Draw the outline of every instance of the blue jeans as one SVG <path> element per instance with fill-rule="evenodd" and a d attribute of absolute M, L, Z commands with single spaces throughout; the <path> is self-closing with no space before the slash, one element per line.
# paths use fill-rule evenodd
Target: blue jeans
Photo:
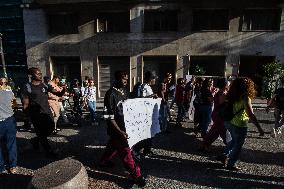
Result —
<path fill-rule="evenodd" d="M 168 128 L 168 119 L 167 121 L 168 113 L 168 105 L 166 104 L 161 104 L 160 109 L 159 115 L 159 119 L 160 127 L 161 131 L 166 131 Z"/>
<path fill-rule="evenodd" d="M 202 138 L 204 138 L 206 135 L 208 128 L 208 127 L 211 122 L 212 106 L 213 105 L 200 105 L 199 108 L 199 112 L 201 116 L 200 122 L 200 126 Z"/>
<path fill-rule="evenodd" d="M 7 168 L 11 168 L 16 167 L 17 163 L 17 155 L 16 136 L 16 121 L 14 117 L 12 116 L 1 122 L 0 123 L 0 140 L 2 144 L 2 141 L 5 146 L 6 146 L 8 153 L 8 161 L 6 165 Z M 5 164 L 3 155 L 3 151 L 1 148 L 4 145 L 0 145 L 0 173 L 1 171 L 2 173 L 5 169 Z"/>
<path fill-rule="evenodd" d="M 96 101 L 88 101 L 88 106 L 90 113 L 91 117 L 91 121 L 95 122 L 96 120 Z"/>
<path fill-rule="evenodd" d="M 177 103 L 178 111 L 177 120 L 176 121 L 177 123 L 181 122 L 185 115 L 185 110 L 183 104 L 184 103 Z"/>
<path fill-rule="evenodd" d="M 235 164 L 239 158 L 239 156 L 241 152 L 242 147 L 245 141 L 245 139 L 247 135 L 247 127 L 238 127 L 227 122 L 226 121 L 225 126 L 229 131 L 231 134 L 232 139 L 228 144 L 225 149 L 225 153 L 229 159 L 228 158 L 228 162 L 227 166 L 230 167 L 235 166 Z"/>

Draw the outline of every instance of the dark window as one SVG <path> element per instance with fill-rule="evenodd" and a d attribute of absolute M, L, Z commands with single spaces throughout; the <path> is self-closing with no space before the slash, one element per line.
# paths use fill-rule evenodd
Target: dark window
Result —
<path fill-rule="evenodd" d="M 194 31 L 211 30 L 228 30 L 229 28 L 229 18 L 228 20 L 229 11 L 225 9 L 211 10 L 200 9 L 198 10 L 194 10 L 193 13 L 193 29 Z"/>
<path fill-rule="evenodd" d="M 264 30 L 280 30 L 281 14 L 281 9 L 247 9 L 249 10 L 244 10 L 244 12 L 241 21 L 242 21 L 241 26 L 242 24 L 242 31 Z"/>
<path fill-rule="evenodd" d="M 178 18 L 177 11 L 161 11 L 145 10 L 144 13 L 144 32 L 156 32 L 173 31 L 177 31 L 178 29 Z"/>
<path fill-rule="evenodd" d="M 128 12 L 116 12 L 114 13 L 101 13 L 98 17 L 97 33 L 98 32 L 129 32 L 130 30 L 130 13 Z"/>
<path fill-rule="evenodd" d="M 190 74 L 194 75 L 198 75 L 217 76 L 224 76 L 225 68 L 225 61 L 226 57 L 224 56 L 191 56 L 190 59 L 190 68 L 189 70 Z"/>
<path fill-rule="evenodd" d="M 49 34 L 71 34 L 78 33 L 78 27 L 77 16 L 74 14 L 60 13 L 62 14 L 51 14 L 48 16 L 49 24 Z"/>

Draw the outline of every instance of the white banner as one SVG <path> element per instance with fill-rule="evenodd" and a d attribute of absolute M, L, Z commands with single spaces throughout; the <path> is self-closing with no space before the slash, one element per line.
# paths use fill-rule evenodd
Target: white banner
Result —
<path fill-rule="evenodd" d="M 129 99 L 125 101 L 122 103 L 123 107 L 124 120 L 126 129 L 126 133 L 127 133 L 129 137 L 128 142 L 130 147 L 131 147 L 138 142 L 145 139 L 153 137 L 158 133 L 160 132 L 159 115 L 161 100 L 160 98 L 156 99 L 150 98 L 137 98 L 135 99 Z"/>

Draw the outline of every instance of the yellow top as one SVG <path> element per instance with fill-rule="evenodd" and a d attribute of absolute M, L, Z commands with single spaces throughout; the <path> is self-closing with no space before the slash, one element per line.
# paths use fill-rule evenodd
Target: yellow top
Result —
<path fill-rule="evenodd" d="M 245 108 L 245 104 L 244 100 L 240 100 L 240 101 L 234 103 L 233 108 L 234 115 L 236 112 L 237 114 L 234 117 L 230 122 L 232 124 L 239 127 L 247 127 L 247 124 L 249 120 L 249 116 L 248 115 L 246 112 Z M 241 111 L 240 112 L 238 111 L 241 110 Z M 242 111 L 241 109 L 243 109 Z M 237 112 L 239 112 L 238 114 Z"/>

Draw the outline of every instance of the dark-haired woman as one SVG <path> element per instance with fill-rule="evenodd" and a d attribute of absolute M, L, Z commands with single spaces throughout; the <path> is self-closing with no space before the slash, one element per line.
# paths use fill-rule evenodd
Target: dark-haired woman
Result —
<path fill-rule="evenodd" d="M 261 136 L 265 135 L 253 112 L 251 100 L 255 97 L 256 93 L 254 84 L 252 80 L 248 78 L 238 78 L 233 81 L 232 85 L 231 85 L 227 95 L 229 103 L 233 103 L 233 113 L 235 114 L 232 120 L 225 123 L 226 128 L 230 131 L 232 138 L 231 142 L 226 146 L 225 154 L 227 157 L 225 161 L 225 165 L 226 169 L 231 170 L 239 170 L 239 168 L 235 165 L 238 159 L 241 152 L 242 147 L 245 141 L 247 134 L 248 125 L 248 121 L 251 120 L 252 122 L 257 128 Z"/>
<path fill-rule="evenodd" d="M 227 82 L 225 78 L 224 78 L 217 80 L 217 88 L 219 88 L 218 92 L 215 94 L 214 99 L 214 109 L 212 113 L 212 116 L 213 124 L 211 128 L 205 137 L 203 142 L 200 148 L 200 150 L 207 150 L 212 143 L 220 136 L 225 144 L 226 144 L 226 129 L 224 126 L 224 121 L 218 114 L 219 110 L 221 106 L 225 101 L 226 96 L 227 92 Z"/>
<path fill-rule="evenodd" d="M 204 139 L 207 133 L 208 127 L 211 122 L 211 118 L 213 102 L 213 96 L 211 92 L 212 82 L 210 79 L 205 79 L 202 84 L 201 91 L 201 102 L 199 108 L 199 112 L 201 116 L 199 127 L 201 130 L 201 135 L 203 139 Z"/>

